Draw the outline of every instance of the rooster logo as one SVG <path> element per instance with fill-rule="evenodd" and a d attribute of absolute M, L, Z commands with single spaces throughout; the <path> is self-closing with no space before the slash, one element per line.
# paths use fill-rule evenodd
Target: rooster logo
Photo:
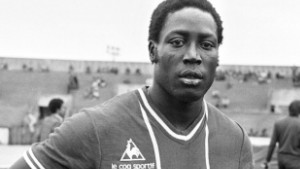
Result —
<path fill-rule="evenodd" d="M 127 142 L 126 148 L 120 160 L 121 161 L 140 161 L 145 160 L 144 156 L 142 154 L 139 149 L 136 145 L 132 140 L 131 137 Z"/>

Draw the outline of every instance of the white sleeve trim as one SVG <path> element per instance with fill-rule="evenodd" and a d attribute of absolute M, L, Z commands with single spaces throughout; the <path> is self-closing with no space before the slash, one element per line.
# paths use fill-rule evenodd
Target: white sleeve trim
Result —
<path fill-rule="evenodd" d="M 25 152 L 23 156 L 26 162 L 30 167 L 32 169 L 46 169 L 43 166 L 38 160 L 33 153 L 32 148 L 31 148 L 26 152 Z"/>
<path fill-rule="evenodd" d="M 34 165 L 29 158 L 26 151 L 25 153 L 24 151 L 23 157 L 28 165 L 29 165 L 31 169 L 37 169 Z"/>

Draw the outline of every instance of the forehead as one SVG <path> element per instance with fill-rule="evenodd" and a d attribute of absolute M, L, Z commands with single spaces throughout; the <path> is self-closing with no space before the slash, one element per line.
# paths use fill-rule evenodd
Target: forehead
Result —
<path fill-rule="evenodd" d="M 161 36 L 162 36 L 178 31 L 184 32 L 184 31 L 193 33 L 208 34 L 217 38 L 217 26 L 213 17 L 211 14 L 200 9 L 193 7 L 187 7 L 172 13 L 169 13 L 167 17 L 164 25 L 161 31 Z"/>

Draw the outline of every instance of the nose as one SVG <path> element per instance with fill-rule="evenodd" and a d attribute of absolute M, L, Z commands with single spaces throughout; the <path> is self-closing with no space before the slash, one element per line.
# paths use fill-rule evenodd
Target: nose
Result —
<path fill-rule="evenodd" d="M 202 60 L 199 53 L 198 54 L 197 48 L 195 44 L 191 44 L 188 48 L 184 56 L 183 60 L 184 64 L 195 64 L 200 65 L 202 62 Z"/>

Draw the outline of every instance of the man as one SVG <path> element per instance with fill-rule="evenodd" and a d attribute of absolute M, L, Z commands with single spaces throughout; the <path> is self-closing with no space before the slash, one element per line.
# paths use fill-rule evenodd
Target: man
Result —
<path fill-rule="evenodd" d="M 75 90 L 78 90 L 79 88 L 79 82 L 76 74 L 73 69 L 73 68 L 69 70 L 69 80 L 67 88 L 67 92 L 68 94 Z"/>
<path fill-rule="evenodd" d="M 63 118 L 65 114 L 65 108 L 63 104 L 64 103 L 62 99 L 58 98 L 54 98 L 49 102 L 49 106 L 48 107 L 51 114 L 43 119 L 41 123 L 40 127 L 37 133 L 36 140 L 37 142 L 42 141 L 47 139 L 51 133 L 53 133 L 55 128 L 59 126 L 60 126 L 63 121 Z"/>
<path fill-rule="evenodd" d="M 212 5 L 207 0 L 165 0 L 155 10 L 152 16 L 149 31 L 149 49 L 150 59 L 154 66 L 154 76 L 152 85 L 141 89 L 118 96 L 98 106 L 84 110 L 67 121 L 44 143 L 35 145 L 11 168 L 13 169 L 34 167 L 39 168 L 87 168 L 114 169 L 208 169 L 248 169 L 253 167 L 251 146 L 245 131 L 236 123 L 231 120 L 211 105 L 204 102 L 204 95 L 213 83 L 218 60 L 218 48 L 222 41 L 222 26 L 220 18 Z"/>
<path fill-rule="evenodd" d="M 278 150 L 278 165 L 279 169 L 299 169 L 300 167 L 300 121 L 298 117 L 300 112 L 300 100 L 294 100 L 289 106 L 289 116 L 276 122 L 275 122 L 271 139 L 267 156 L 265 165 L 267 169 L 268 168 L 268 164 L 271 160 L 274 149 L 276 147 L 276 143 L 279 143 Z"/>

